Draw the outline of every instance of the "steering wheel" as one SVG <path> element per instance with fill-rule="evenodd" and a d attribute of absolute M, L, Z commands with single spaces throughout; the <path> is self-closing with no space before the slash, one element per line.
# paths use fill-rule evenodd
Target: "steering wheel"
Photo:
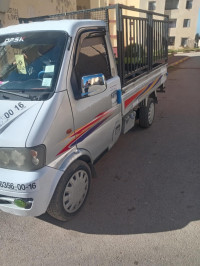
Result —
<path fill-rule="evenodd" d="M 38 74 L 38 78 L 41 79 L 45 72 L 44 69 L 42 72 L 41 70 Z"/>

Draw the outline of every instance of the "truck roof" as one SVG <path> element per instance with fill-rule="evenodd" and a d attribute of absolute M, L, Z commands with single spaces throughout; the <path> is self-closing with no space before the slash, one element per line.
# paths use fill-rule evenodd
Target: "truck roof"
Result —
<path fill-rule="evenodd" d="M 10 26 L 3 28 L 0 29 L 0 34 L 3 35 L 8 34 L 21 32 L 40 31 L 51 31 L 49 30 L 63 31 L 67 32 L 70 36 L 74 36 L 79 28 L 94 26 L 99 26 L 101 27 L 106 25 L 105 22 L 98 20 L 72 20 L 67 19 L 67 20 L 46 21 L 40 22 L 34 22 Z"/>

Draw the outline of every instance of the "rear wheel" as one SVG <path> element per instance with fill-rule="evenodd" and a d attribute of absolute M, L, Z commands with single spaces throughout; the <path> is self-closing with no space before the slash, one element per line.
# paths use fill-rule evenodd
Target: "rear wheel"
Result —
<path fill-rule="evenodd" d="M 141 127 L 146 128 L 150 127 L 152 124 L 154 119 L 155 113 L 155 103 L 153 99 L 151 98 L 149 98 L 147 104 L 147 106 L 142 106 L 140 107 L 139 116 L 139 123 Z"/>
<path fill-rule="evenodd" d="M 80 210 L 84 203 L 89 192 L 91 176 L 91 172 L 89 166 L 84 161 L 78 160 L 72 164 L 66 171 L 61 178 L 56 188 L 47 211 L 51 216 L 59 220 L 63 221 L 67 221 L 70 217 L 74 215 Z"/>

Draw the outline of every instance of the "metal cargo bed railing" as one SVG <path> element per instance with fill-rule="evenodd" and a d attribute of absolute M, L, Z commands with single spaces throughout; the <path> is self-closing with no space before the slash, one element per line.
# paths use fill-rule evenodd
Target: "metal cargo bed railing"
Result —
<path fill-rule="evenodd" d="M 61 19 L 89 19 L 102 20 L 106 22 L 107 30 L 110 34 L 111 41 L 118 69 L 118 73 L 123 87 L 131 82 L 141 76 L 166 63 L 168 58 L 168 16 L 161 14 L 125 6 L 123 5 L 118 4 L 107 7 L 83 10 L 72 12 L 53 15 L 30 18 L 19 18 L 20 23 L 25 23 L 39 21 Z"/>
<path fill-rule="evenodd" d="M 42 21 L 51 20 L 71 19 L 87 19 L 102 20 L 106 22 L 107 28 L 109 24 L 109 17 L 108 10 L 113 8 L 115 6 L 110 6 L 112 7 L 106 7 L 90 9 L 82 10 L 71 12 L 67 12 L 58 14 L 42 16 L 37 17 L 25 18 L 19 18 L 19 23 L 25 23 Z"/>
<path fill-rule="evenodd" d="M 151 12 L 133 8 L 128 8 L 124 6 L 120 6 L 119 11 L 118 18 L 118 52 L 122 54 L 119 57 L 119 62 L 118 67 L 123 86 L 131 82 L 139 76 L 143 75 L 148 72 L 148 73 L 162 64 L 166 64 L 168 57 L 168 46 L 167 42 L 168 36 L 168 16 L 161 14 Z M 125 14 L 126 10 L 129 15 Z"/>

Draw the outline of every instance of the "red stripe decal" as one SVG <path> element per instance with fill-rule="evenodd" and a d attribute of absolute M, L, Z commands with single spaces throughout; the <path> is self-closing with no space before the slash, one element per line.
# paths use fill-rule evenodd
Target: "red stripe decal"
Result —
<path fill-rule="evenodd" d="M 125 107 L 126 109 L 128 105 L 136 98 L 137 98 L 138 94 L 139 96 L 140 94 L 146 87 L 144 88 L 138 92 L 134 95 L 130 97 L 130 98 L 125 101 Z"/>

